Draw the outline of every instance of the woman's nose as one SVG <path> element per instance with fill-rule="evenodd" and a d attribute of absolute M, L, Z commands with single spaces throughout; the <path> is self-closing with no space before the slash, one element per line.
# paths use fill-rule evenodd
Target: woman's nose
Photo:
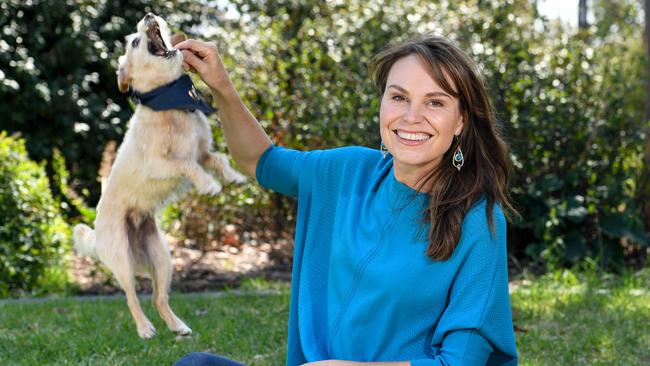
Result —
<path fill-rule="evenodd" d="M 420 106 L 416 105 L 418 104 L 411 103 L 408 107 L 403 116 L 404 121 L 410 123 L 417 123 L 422 122 L 423 118 Z"/>

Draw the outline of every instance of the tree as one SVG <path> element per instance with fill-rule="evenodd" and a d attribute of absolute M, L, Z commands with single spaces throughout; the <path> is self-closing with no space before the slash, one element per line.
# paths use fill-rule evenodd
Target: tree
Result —
<path fill-rule="evenodd" d="M 580 29 L 584 29 L 588 27 L 587 16 L 587 0 L 579 0 L 579 10 L 578 14 L 579 16 L 578 22 L 579 26 Z"/>
<path fill-rule="evenodd" d="M 643 163 L 643 173 L 640 180 L 638 199 L 642 209 L 643 217 L 646 231 L 650 232 L 650 0 L 645 0 L 645 33 L 643 38 L 646 51 L 646 88 L 644 108 L 644 121 L 646 125 L 645 140 L 645 145 Z"/>

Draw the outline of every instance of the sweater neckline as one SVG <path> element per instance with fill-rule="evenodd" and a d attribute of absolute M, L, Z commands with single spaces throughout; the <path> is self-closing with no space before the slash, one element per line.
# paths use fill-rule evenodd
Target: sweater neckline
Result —
<path fill-rule="evenodd" d="M 422 205 L 428 202 L 429 194 L 416 190 L 401 182 L 395 177 L 394 166 L 391 166 L 390 173 L 390 195 L 392 203 L 392 210 L 400 210 L 412 203 L 416 203 Z"/>

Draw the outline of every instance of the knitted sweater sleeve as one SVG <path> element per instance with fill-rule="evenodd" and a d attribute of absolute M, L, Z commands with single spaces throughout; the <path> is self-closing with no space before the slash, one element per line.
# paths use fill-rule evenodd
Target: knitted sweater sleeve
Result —
<path fill-rule="evenodd" d="M 461 240 L 453 255 L 461 255 L 463 260 L 450 289 L 448 303 L 433 334 L 430 344 L 430 358 L 410 361 L 412 366 L 463 365 L 517 365 L 517 358 L 508 288 L 506 242 L 505 234 L 506 226 L 504 215 L 497 204 L 493 210 L 495 233 L 490 233 L 485 212 L 485 203 L 476 206 L 468 214 L 463 225 Z"/>
<path fill-rule="evenodd" d="M 304 152 L 277 146 L 271 146 L 263 153 L 258 162 L 256 169 L 256 177 L 259 183 L 265 187 L 288 196 L 296 197 L 298 194 L 301 171 L 308 161 L 316 159 L 318 152 Z"/>
<path fill-rule="evenodd" d="M 322 150 L 302 151 L 276 146 L 271 146 L 261 155 L 256 168 L 256 177 L 258 182 L 265 187 L 288 196 L 297 197 L 299 193 L 303 197 L 309 196 L 314 186 L 326 186 L 331 190 L 339 190 L 341 181 L 345 176 L 345 171 L 359 171 L 360 167 L 359 160 L 368 156 L 370 149 L 361 149 L 354 147 L 348 147 Z"/>

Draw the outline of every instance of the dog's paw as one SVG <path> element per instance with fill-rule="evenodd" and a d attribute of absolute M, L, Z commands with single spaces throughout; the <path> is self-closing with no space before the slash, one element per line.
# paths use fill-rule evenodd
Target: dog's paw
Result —
<path fill-rule="evenodd" d="M 185 324 L 182 321 L 178 324 L 172 329 L 171 330 L 175 333 L 181 336 L 189 336 L 192 334 L 192 330 Z"/>
<path fill-rule="evenodd" d="M 241 184 L 246 182 L 248 178 L 244 175 L 234 170 L 233 170 L 224 174 L 224 180 L 228 183 L 236 183 Z"/>
<path fill-rule="evenodd" d="M 198 193 L 203 194 L 215 195 L 221 191 L 221 184 L 214 179 L 214 177 L 209 174 L 205 173 L 204 174 L 200 174 L 194 182 L 194 185 Z"/>
<path fill-rule="evenodd" d="M 218 182 L 214 180 L 212 180 L 209 184 L 198 187 L 198 191 L 200 194 L 215 195 L 221 192 L 222 188 L 221 184 Z"/>
<path fill-rule="evenodd" d="M 140 326 L 138 326 L 138 335 L 143 339 L 149 339 L 153 337 L 156 333 L 155 327 L 153 325 L 150 321 L 146 320 L 145 323 Z"/>

